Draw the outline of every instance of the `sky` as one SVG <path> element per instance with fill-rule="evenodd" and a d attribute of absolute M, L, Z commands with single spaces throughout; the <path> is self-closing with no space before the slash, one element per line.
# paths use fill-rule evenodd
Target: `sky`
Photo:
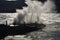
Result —
<path fill-rule="evenodd" d="M 16 0 L 5 0 L 8 1 L 18 1 Z"/>
<path fill-rule="evenodd" d="M 25 4 L 25 0 L 14 0 L 16 1 L 12 0 L 14 1 L 8 0 L 10 1 L 6 0 L 0 0 L 0 13 L 4 12 L 2 13 L 8 12 L 6 13 L 11 12 L 16 12 L 16 9 L 22 9 L 23 6 L 27 6 L 27 4 Z M 55 0 L 55 2 L 58 12 L 60 12 L 60 0 Z M 45 0 L 39 0 L 37 1 L 46 2 L 46 0 Z"/>
<path fill-rule="evenodd" d="M 22 9 L 23 6 L 28 6 L 24 3 L 25 1 L 26 0 L 22 0 L 12 1 L 8 1 L 0 0 L 0 10 L 1 14 L 3 11 L 3 13 L 8 12 L 6 13 L 11 12 L 16 12 L 16 9 Z"/>

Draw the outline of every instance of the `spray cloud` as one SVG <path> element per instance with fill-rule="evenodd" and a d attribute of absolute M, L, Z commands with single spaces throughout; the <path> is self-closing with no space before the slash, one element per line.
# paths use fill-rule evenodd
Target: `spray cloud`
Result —
<path fill-rule="evenodd" d="M 49 21 L 50 21 L 50 19 L 47 20 L 47 17 L 51 18 L 52 16 L 49 16 L 49 15 L 57 15 L 55 14 L 57 11 L 56 11 L 56 7 L 54 2 L 54 0 L 48 0 L 43 3 L 37 0 L 26 0 L 26 2 L 25 2 L 28 5 L 28 7 L 23 7 L 22 11 L 19 9 L 19 11 L 16 12 L 20 15 L 22 15 L 23 17 L 22 21 L 20 21 L 21 20 L 21 18 L 18 18 L 14 20 L 18 20 L 19 23 L 21 22 L 29 23 L 32 22 L 33 23 L 37 21 L 38 23 L 41 23 L 42 22 L 43 23 L 49 24 L 50 22 Z M 39 18 L 39 22 L 37 18 Z M 46 22 L 46 19 L 48 22 Z M 20 11 L 20 12 L 19 12 Z M 53 14 L 52 13 L 53 13 Z M 26 14 L 26 15 L 25 15 Z M 21 17 L 21 16 L 20 16 Z M 20 21 L 20 22 L 19 22 Z M 49 22 L 49 23 L 48 22 Z"/>

